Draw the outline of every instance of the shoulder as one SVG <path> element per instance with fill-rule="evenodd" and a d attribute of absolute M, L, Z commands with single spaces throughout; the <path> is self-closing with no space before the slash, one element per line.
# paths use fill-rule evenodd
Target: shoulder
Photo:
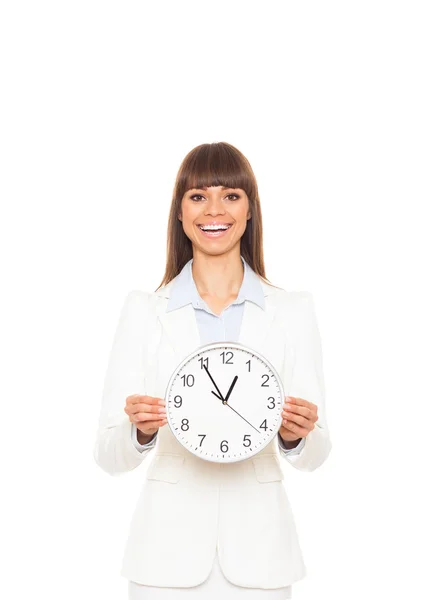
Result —
<path fill-rule="evenodd" d="M 313 294 L 305 289 L 300 291 L 295 291 L 285 292 L 282 296 L 282 301 L 283 303 L 297 307 L 305 308 L 313 304 Z"/>
<path fill-rule="evenodd" d="M 309 291 L 305 290 L 295 291 L 289 291 L 282 289 L 277 289 L 274 293 L 265 298 L 269 303 L 270 306 L 275 306 L 277 310 L 277 320 L 283 324 L 288 331 L 298 332 L 311 327 L 316 320 L 316 315 L 313 294 Z"/>
<path fill-rule="evenodd" d="M 158 292 L 150 292 L 140 289 L 132 289 L 127 294 L 123 303 L 122 314 L 143 317 L 147 318 L 156 314 L 167 305 L 168 299 L 166 296 Z"/>
<path fill-rule="evenodd" d="M 290 291 L 268 284 L 262 283 L 265 294 L 270 304 L 278 305 L 284 308 L 297 310 L 304 307 L 308 307 L 313 304 L 313 297 L 312 293 L 306 290 L 296 291 Z"/>
<path fill-rule="evenodd" d="M 151 308 L 155 306 L 155 296 L 151 293 L 138 289 L 133 289 L 128 292 L 123 301 L 120 316 L 120 321 L 131 321 L 132 323 L 143 322 L 149 315 Z"/>
<path fill-rule="evenodd" d="M 149 304 L 150 300 L 150 293 L 144 291 L 139 289 L 131 289 L 127 294 L 124 300 L 123 309 L 131 310 L 139 308 Z"/>
<path fill-rule="evenodd" d="M 281 308 L 279 312 L 279 319 L 295 344 L 296 341 L 307 347 L 313 347 L 320 341 L 320 334 L 319 327 L 313 294 L 309 291 L 305 290 L 296 291 L 281 293 Z"/>

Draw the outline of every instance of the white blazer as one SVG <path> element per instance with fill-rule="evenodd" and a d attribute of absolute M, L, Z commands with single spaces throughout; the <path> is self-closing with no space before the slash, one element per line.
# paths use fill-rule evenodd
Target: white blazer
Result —
<path fill-rule="evenodd" d="M 154 452 L 130 524 L 121 573 L 127 579 L 150 586 L 169 587 L 193 587 L 205 581 L 211 571 L 217 548 L 219 561 L 225 577 L 235 585 L 268 589 L 288 586 L 304 577 L 306 572 L 293 516 L 283 481 L 283 460 L 302 471 L 312 471 L 320 467 L 330 453 L 331 444 L 326 423 L 321 344 L 312 296 L 310 292 L 288 292 L 261 281 L 265 296 L 265 310 L 247 300 L 245 305 L 239 341 L 258 351 L 270 360 L 282 377 L 286 394 L 306 399 L 318 405 L 318 419 L 313 430 L 308 434 L 301 454 L 287 455 L 281 451 L 276 437 L 252 459 L 230 464 L 209 463 L 193 455 L 177 441 L 167 425 L 160 427 L 154 448 L 141 452 L 131 442 L 131 423 L 124 409 L 126 396 L 137 393 L 164 398 L 169 378 L 179 362 L 201 345 L 194 310 L 191 304 L 167 313 L 166 309 L 172 282 L 152 294 L 133 289 L 129 294 L 122 309 L 111 352 L 105 380 L 98 431 L 94 448 L 94 458 L 98 465 L 113 476 L 138 468 L 149 452 Z"/>

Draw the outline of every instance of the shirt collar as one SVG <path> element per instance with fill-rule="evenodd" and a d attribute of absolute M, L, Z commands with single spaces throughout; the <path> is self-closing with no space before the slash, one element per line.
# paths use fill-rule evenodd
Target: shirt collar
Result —
<path fill-rule="evenodd" d="M 181 271 L 175 278 L 171 290 L 166 312 L 179 308 L 188 304 L 192 304 L 196 308 L 201 308 L 203 305 L 203 301 L 199 294 L 194 281 L 192 273 L 192 269 L 193 257 L 185 265 Z M 239 304 L 247 300 L 257 304 L 264 310 L 265 306 L 264 294 L 259 277 L 248 264 L 241 255 L 244 268 L 244 272 L 243 281 L 240 288 L 238 296 L 232 304 Z"/>

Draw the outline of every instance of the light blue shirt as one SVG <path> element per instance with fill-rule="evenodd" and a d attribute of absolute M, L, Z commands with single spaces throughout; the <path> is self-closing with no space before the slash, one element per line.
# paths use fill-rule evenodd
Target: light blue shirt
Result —
<path fill-rule="evenodd" d="M 202 345 L 220 341 L 238 341 L 243 315 L 244 301 L 251 301 L 265 310 L 264 294 L 259 277 L 241 255 L 244 271 L 244 277 L 237 298 L 223 310 L 220 315 L 215 314 L 200 296 L 194 281 L 192 273 L 193 258 L 189 260 L 175 279 L 168 302 L 166 312 L 174 310 L 191 303 L 194 308 Z M 157 432 L 151 441 L 143 445 L 138 443 L 136 425 L 132 423 L 132 441 L 136 448 L 141 452 L 150 448 L 155 444 Z M 279 434 L 277 438 L 282 451 L 287 454 L 299 454 L 305 443 L 305 438 L 302 438 L 298 445 L 292 449 L 286 449 Z"/>

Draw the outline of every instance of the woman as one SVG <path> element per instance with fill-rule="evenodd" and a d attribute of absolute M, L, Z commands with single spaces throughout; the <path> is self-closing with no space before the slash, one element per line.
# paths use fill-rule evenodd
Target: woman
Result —
<path fill-rule="evenodd" d="M 98 465 L 112 476 L 138 467 L 150 452 L 154 451 L 130 526 L 121 574 L 129 580 L 129 599 L 136 600 L 197 597 L 214 598 L 222 592 L 227 597 L 291 599 L 292 584 L 306 575 L 294 520 L 283 482 L 282 462 L 288 462 L 300 470 L 313 471 L 325 461 L 331 448 L 325 413 L 321 345 L 311 293 L 289 292 L 267 283 L 263 258 L 261 209 L 255 177 L 247 159 L 234 146 L 223 142 L 197 146 L 185 157 L 177 176 L 168 224 L 168 251 L 165 275 L 157 291 L 151 294 L 136 290 L 129 293 L 121 313 L 107 369 L 94 456 Z M 218 341 L 240 342 L 260 352 L 274 364 L 292 395 L 286 397 L 279 434 L 250 460 L 221 464 L 201 460 L 179 444 L 167 425 L 164 396 L 170 376 L 180 361 L 201 345 Z"/>

